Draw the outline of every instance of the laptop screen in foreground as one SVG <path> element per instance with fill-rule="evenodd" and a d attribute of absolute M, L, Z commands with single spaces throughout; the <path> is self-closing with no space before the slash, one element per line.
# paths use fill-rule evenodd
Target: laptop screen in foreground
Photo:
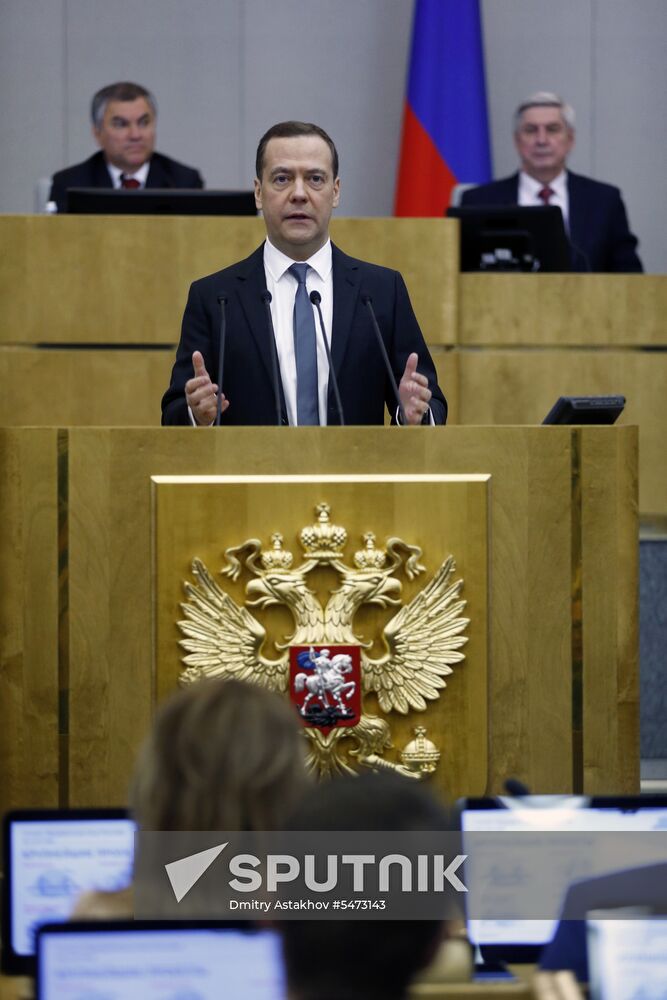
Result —
<path fill-rule="evenodd" d="M 34 955 L 34 934 L 39 924 L 68 919 L 80 894 L 91 889 L 113 891 L 129 886 L 132 876 L 135 824 L 122 809 L 94 810 L 27 810 L 8 813 L 4 823 L 5 881 L 3 888 L 3 969 L 12 972 L 28 972 L 28 966 L 21 967 L 22 960 L 30 961 Z"/>
<path fill-rule="evenodd" d="M 280 941 L 275 931 L 216 927 L 158 922 L 130 922 L 47 925 L 38 932 L 37 971 L 37 1000 L 77 1000 L 81 997 L 102 997 L 106 1000 L 163 1000 L 167 997 L 207 1000 L 281 1000 L 285 993 Z"/>

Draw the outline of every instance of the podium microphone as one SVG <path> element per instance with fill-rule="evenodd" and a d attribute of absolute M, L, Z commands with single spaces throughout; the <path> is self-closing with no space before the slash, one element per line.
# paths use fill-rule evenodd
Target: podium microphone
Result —
<path fill-rule="evenodd" d="M 329 377 L 331 378 L 339 419 L 340 426 L 345 426 L 342 404 L 337 381 L 333 366 L 330 349 L 326 335 L 324 323 L 321 308 L 321 294 L 316 290 L 312 290 L 309 296 L 311 303 L 317 308 L 322 339 L 326 354 L 329 367 Z"/>
<path fill-rule="evenodd" d="M 375 333 L 385 366 L 396 400 L 401 424 L 406 425 L 406 420 L 404 410 L 401 402 L 398 388 L 388 355 L 382 337 L 373 307 L 372 298 L 368 293 L 361 293 L 361 302 L 368 307 Z"/>
<path fill-rule="evenodd" d="M 217 298 L 220 308 L 219 354 L 217 379 L 218 389 L 216 415 L 214 426 L 219 427 L 221 420 L 221 414 L 223 375 L 225 347 L 226 341 L 226 305 L 228 300 L 225 293 L 220 293 Z"/>
<path fill-rule="evenodd" d="M 281 427 L 282 423 L 280 381 L 276 341 L 270 306 L 272 299 L 272 295 L 267 289 L 261 292 L 261 299 L 264 304 L 267 317 L 267 320 L 271 343 L 271 365 L 272 377 L 276 410 L 276 425 Z"/>

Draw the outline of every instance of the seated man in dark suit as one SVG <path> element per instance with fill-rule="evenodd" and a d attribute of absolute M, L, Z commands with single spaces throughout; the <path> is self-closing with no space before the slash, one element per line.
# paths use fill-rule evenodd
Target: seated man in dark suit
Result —
<path fill-rule="evenodd" d="M 610 272 L 640 272 L 644 269 L 636 252 L 637 239 L 630 231 L 626 212 L 619 188 L 567 171 L 566 162 L 575 140 L 574 110 L 554 93 L 538 92 L 522 103 L 516 111 L 514 121 L 514 139 L 520 159 L 520 171 L 507 178 L 467 190 L 462 197 L 462 205 L 531 205 L 552 204 L 561 208 L 572 251 L 572 270 L 577 271 Z"/>
<path fill-rule="evenodd" d="M 349 257 L 329 241 L 329 219 L 339 200 L 338 154 L 331 138 L 319 126 L 290 120 L 271 127 L 260 141 L 256 159 L 255 200 L 263 215 L 268 239 L 248 259 L 193 283 L 184 314 L 181 337 L 169 387 L 162 400 L 162 424 L 209 426 L 217 415 L 218 390 L 209 373 L 218 373 L 222 299 L 226 316 L 226 341 L 220 401 L 223 425 L 328 424 L 341 422 L 319 319 L 310 295 L 318 296 L 345 424 L 383 424 L 385 404 L 395 422 L 400 418 L 392 384 L 375 331 L 368 303 L 371 299 L 407 424 L 445 424 L 447 401 L 437 385 L 435 370 L 400 273 Z"/>
<path fill-rule="evenodd" d="M 101 150 L 83 162 L 53 174 L 50 201 L 55 202 L 58 212 L 66 211 L 66 193 L 69 188 L 203 188 L 203 180 L 198 171 L 154 151 L 156 131 L 157 104 L 153 95 L 143 87 L 129 82 L 119 82 L 103 88 L 95 94 L 91 104 L 92 132 Z"/>

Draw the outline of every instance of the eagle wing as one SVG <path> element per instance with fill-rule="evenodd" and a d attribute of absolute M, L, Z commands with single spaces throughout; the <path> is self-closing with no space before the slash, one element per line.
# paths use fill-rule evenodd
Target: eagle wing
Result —
<path fill-rule="evenodd" d="M 183 658 L 183 664 L 204 676 L 233 676 L 238 679 L 251 681 L 281 692 L 287 689 L 288 655 L 272 661 L 261 658 L 260 651 L 266 637 L 266 631 L 258 620 L 223 591 L 200 560 L 194 558 L 191 571 L 197 582 L 183 584 L 188 600 L 181 606 L 186 619 L 177 623 L 185 638 L 178 643 L 188 653 Z"/>
<path fill-rule="evenodd" d="M 468 640 L 462 634 L 470 620 L 461 616 L 467 601 L 459 599 L 463 581 L 450 582 L 455 570 L 454 558 L 450 555 L 426 586 L 389 621 L 383 633 L 388 652 L 378 660 L 372 660 L 362 652 L 363 679 L 366 689 L 377 693 L 380 707 L 384 712 L 395 710 L 405 715 L 411 709 L 422 711 L 426 709 L 428 700 L 435 700 L 446 685 L 445 676 L 452 673 L 452 666 L 466 658 L 460 650 Z"/>

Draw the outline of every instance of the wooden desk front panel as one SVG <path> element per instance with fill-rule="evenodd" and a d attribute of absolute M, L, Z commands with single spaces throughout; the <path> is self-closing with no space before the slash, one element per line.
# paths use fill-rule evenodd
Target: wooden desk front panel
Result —
<path fill-rule="evenodd" d="M 69 435 L 71 490 L 70 591 L 73 613 L 70 632 L 71 698 L 70 775 L 72 802 L 108 802 L 123 797 L 138 743 L 148 727 L 153 709 L 150 670 L 153 652 L 150 479 L 152 475 L 239 474 L 406 471 L 491 474 L 491 542 L 489 703 L 490 790 L 499 791 L 505 778 L 515 774 L 543 793 L 572 789 L 572 584 L 571 431 L 566 428 L 486 428 L 412 429 L 408 430 L 342 428 L 322 433 L 309 428 L 262 432 L 262 444 L 253 429 L 241 429 L 231 434 L 185 429 L 71 430 Z M 629 725 L 619 726 L 620 753 L 610 761 L 607 744 L 587 740 L 588 715 L 583 720 L 586 767 L 597 773 L 609 792 L 635 791 L 638 778 L 637 747 Z M 589 684 L 583 712 L 596 712 L 595 685 L 606 686 L 612 669 L 631 718 L 637 714 L 632 692 L 637 663 L 627 643 Z M 616 497 L 603 531 L 605 547 L 618 532 L 637 531 L 630 487 Z M 614 470 L 633 467 L 634 429 L 598 429 L 599 434 L 616 436 Z M 587 577 L 588 599 L 594 601 L 615 565 L 601 566 L 598 552 L 596 572 Z M 597 627 L 618 628 L 617 600 L 624 595 L 613 593 Z M 586 494 L 585 505 L 594 519 L 599 497 Z M 584 539 L 581 558 L 586 575 L 592 554 Z M 636 555 L 623 549 L 623 559 L 630 561 L 629 580 L 636 571 Z M 595 644 L 594 628 L 587 640 Z M 620 756 L 630 763 L 621 769 Z"/>
<path fill-rule="evenodd" d="M 4 303 L 0 344 L 176 344 L 190 282 L 247 257 L 265 239 L 263 220 L 256 218 L 61 215 L 57 216 L 0 216 L 0 242 L 12 250 L 0 258 L 0 300 Z M 340 219 L 332 221 L 332 238 L 347 254 L 402 271 L 418 318 L 428 343 L 454 343 L 456 327 L 457 224 L 444 219 Z"/>
<path fill-rule="evenodd" d="M 514 346 L 609 347 L 613 346 L 654 347 L 667 346 L 667 331 L 664 318 L 667 313 L 667 277 L 662 275 L 586 274 L 461 274 L 459 284 L 459 340 L 460 345 L 493 348 Z"/>

